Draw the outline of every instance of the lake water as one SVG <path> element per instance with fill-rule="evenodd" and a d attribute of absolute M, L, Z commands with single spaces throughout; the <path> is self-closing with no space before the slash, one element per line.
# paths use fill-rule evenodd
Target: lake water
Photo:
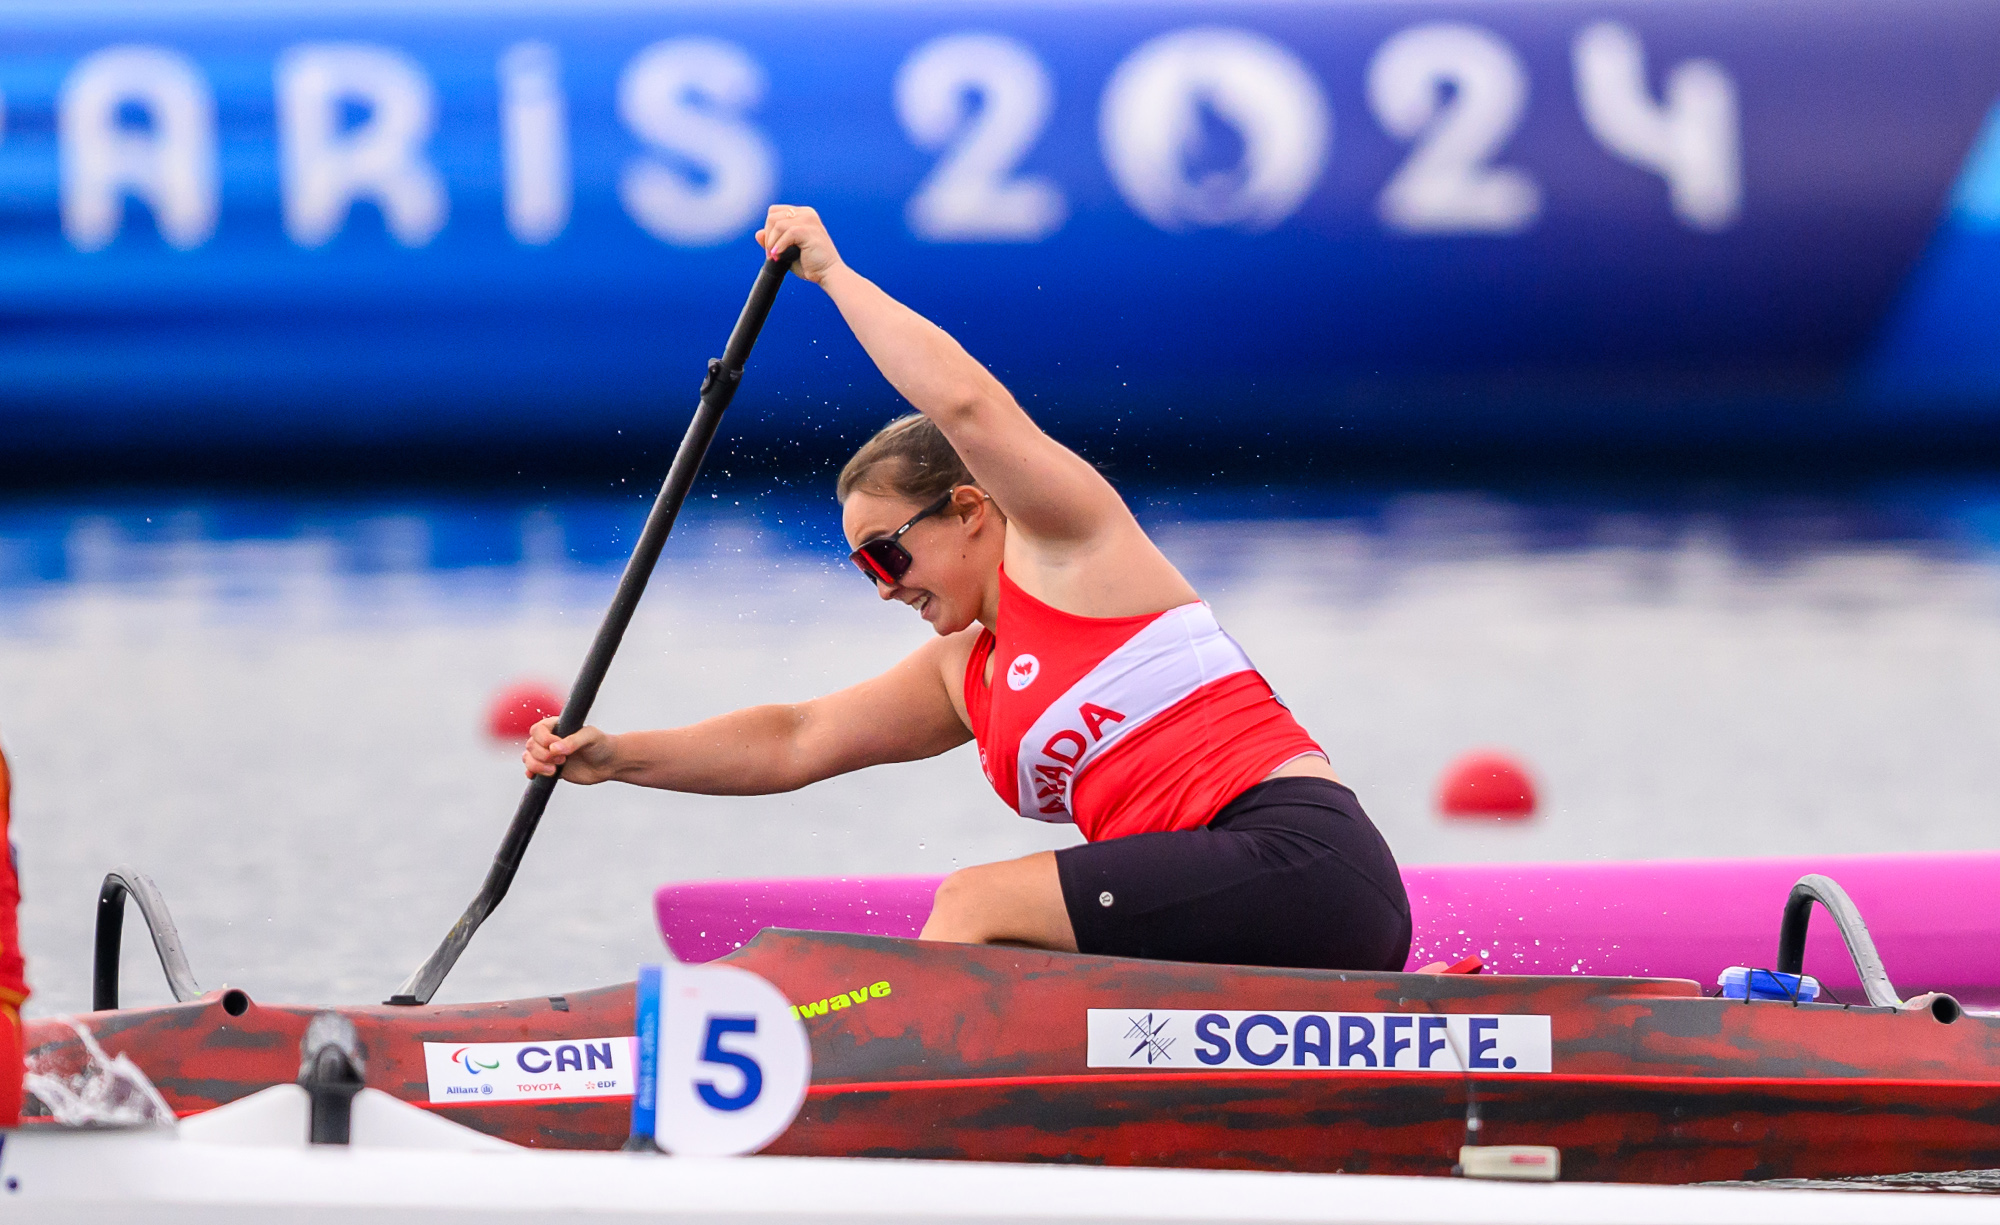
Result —
<path fill-rule="evenodd" d="M 1718 856 L 2000 847 L 2000 483 L 1887 485 L 1829 495 L 1715 491 L 1590 494 L 1140 489 L 1130 495 L 1143 520 L 1333 757 L 1405 861 Z M 486 738 L 485 707 L 507 682 L 539 678 L 566 689 L 646 507 L 637 497 L 267 499 L 178 495 L 89 497 L 0 504 L 0 732 L 13 765 L 34 1015 L 87 1008 L 93 898 L 105 870 L 126 862 L 154 876 L 171 904 L 202 986 L 238 985 L 264 1001 L 380 1001 L 430 951 L 476 889 L 522 787 L 515 747 Z M 930 762 L 871 770 L 782 797 L 705 799 L 616 787 L 562 788 L 507 902 L 480 933 L 439 999 L 505 998 L 619 981 L 661 950 L 649 916 L 650 889 L 665 880 L 755 875 L 928 872 L 1065 843 L 1072 833 L 1010 816 L 962 749 Z M 880 604 L 843 559 L 830 500 L 709 489 L 677 531 L 592 719 L 614 729 L 676 724 L 752 702 L 799 699 L 869 676 L 918 644 L 927 632 L 905 608 Z M 1434 810 L 1438 775 L 1461 753 L 1489 746 L 1516 752 L 1536 774 L 1544 811 L 1520 825 L 1448 821 Z M 136 920 L 127 933 L 126 1003 L 169 998 Z"/>

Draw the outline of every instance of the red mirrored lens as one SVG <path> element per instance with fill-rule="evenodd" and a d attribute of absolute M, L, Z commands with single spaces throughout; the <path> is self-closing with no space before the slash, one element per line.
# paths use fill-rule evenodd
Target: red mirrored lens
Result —
<path fill-rule="evenodd" d="M 851 554 L 851 559 L 863 573 L 873 581 L 894 586 L 909 569 L 911 562 L 910 554 L 895 542 L 879 538 L 865 543 Z"/>

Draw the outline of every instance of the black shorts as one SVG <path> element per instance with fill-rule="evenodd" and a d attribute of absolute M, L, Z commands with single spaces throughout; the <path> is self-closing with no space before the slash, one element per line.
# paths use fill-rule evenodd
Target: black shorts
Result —
<path fill-rule="evenodd" d="M 1322 778 L 1292 777 L 1261 782 L 1236 797 L 1202 828 L 1135 835 L 1064 848 L 1055 852 L 1064 900 L 1080 951 L 1094 954 L 1206 963 L 1378 971 L 1404 969 L 1411 941 L 1410 909 L 1399 870 L 1387 845 L 1349 788 Z"/>

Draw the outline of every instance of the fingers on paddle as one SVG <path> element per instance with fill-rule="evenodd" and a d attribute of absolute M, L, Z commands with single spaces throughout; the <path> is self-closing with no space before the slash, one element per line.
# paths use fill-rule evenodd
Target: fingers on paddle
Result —
<path fill-rule="evenodd" d="M 554 735 L 556 717 L 549 717 L 538 722 L 532 727 L 522 757 L 527 773 L 530 777 L 553 773 L 556 767 L 565 762 L 570 746 L 565 745 Z"/>
<path fill-rule="evenodd" d="M 819 223 L 816 211 L 808 207 L 778 204 L 768 207 L 765 226 L 757 232 L 757 239 L 764 247 L 769 258 L 776 259 L 794 245 L 803 248 L 804 240 L 811 238 Z"/>

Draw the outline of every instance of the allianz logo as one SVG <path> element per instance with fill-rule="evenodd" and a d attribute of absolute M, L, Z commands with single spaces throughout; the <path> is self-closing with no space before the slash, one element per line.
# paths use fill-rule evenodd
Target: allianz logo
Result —
<path fill-rule="evenodd" d="M 794 1005 L 791 1009 L 793 1015 L 803 1018 L 815 1017 L 888 996 L 892 991 L 891 984 L 886 979 L 865 987 L 838 994 L 810 1003 Z"/>

